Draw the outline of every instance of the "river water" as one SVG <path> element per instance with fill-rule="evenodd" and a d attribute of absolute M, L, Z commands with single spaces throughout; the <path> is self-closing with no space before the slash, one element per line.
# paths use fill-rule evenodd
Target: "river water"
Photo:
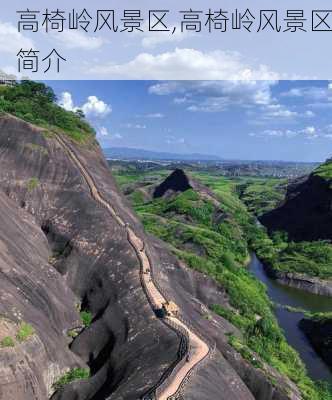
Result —
<path fill-rule="evenodd" d="M 267 276 L 264 270 L 262 263 L 258 260 L 257 256 L 253 253 L 249 266 L 249 270 L 262 282 L 267 286 L 269 296 L 272 301 L 277 304 L 297 307 L 309 311 L 315 312 L 332 311 L 332 299 L 328 297 L 313 294 L 297 289 L 282 285 Z M 290 312 L 280 307 L 277 307 L 276 314 L 279 324 L 284 331 L 287 339 L 290 345 L 297 350 L 306 366 L 309 374 L 313 380 L 324 380 L 332 383 L 332 372 L 322 359 L 317 355 L 304 334 L 298 327 L 298 323 L 304 315 L 300 312 Z"/>

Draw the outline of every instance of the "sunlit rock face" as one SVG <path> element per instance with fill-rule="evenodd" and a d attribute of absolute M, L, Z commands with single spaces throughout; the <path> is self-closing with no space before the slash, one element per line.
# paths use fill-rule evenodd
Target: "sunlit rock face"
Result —
<path fill-rule="evenodd" d="M 86 400 L 115 399 L 136 400 L 158 384 L 162 376 L 177 359 L 181 341 L 179 335 L 158 319 L 148 301 L 140 280 L 140 265 L 134 250 L 128 241 L 126 230 L 117 223 L 108 210 L 96 202 L 91 195 L 91 191 L 81 173 L 53 134 L 9 116 L 0 116 L 0 297 L 0 336 L 14 336 L 15 347 L 0 348 L 0 396 L 7 400 L 46 400 L 52 393 L 52 384 L 67 370 L 74 367 L 91 367 L 91 378 L 70 384 L 52 396 L 57 400 Z M 214 350 L 211 357 L 191 377 L 184 389 L 184 398 L 192 400 L 219 400 L 221 392 L 226 400 L 286 400 L 299 398 L 297 387 L 271 369 L 268 375 L 274 375 L 273 385 L 265 373 L 256 369 L 229 345 L 227 333 L 238 334 L 238 330 L 224 319 L 213 314 L 207 320 L 206 315 L 211 304 L 228 304 L 227 293 L 211 279 L 189 269 L 175 258 L 164 243 L 145 234 L 140 223 L 114 182 L 100 148 L 94 140 L 87 144 L 76 144 L 64 137 L 65 142 L 73 149 L 93 179 L 101 195 L 144 241 L 151 260 L 156 278 L 163 290 L 178 306 L 184 319 L 207 341 Z M 178 171 L 156 194 L 163 196 L 169 189 L 174 192 L 197 188 L 182 171 Z M 73 340 L 67 335 L 70 330 L 81 326 L 77 304 L 92 313 L 92 323 Z M 21 320 L 34 327 L 34 333 L 21 343 L 15 340 Z M 201 188 L 200 193 L 210 196 L 208 189 Z"/>

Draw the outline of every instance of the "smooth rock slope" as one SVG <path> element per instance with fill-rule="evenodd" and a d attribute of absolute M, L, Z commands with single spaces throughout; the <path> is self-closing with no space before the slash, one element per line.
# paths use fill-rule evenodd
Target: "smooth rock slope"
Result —
<path fill-rule="evenodd" d="M 95 201 L 87 183 L 54 134 L 8 115 L 0 117 L 0 201 L 4 204 L 0 208 L 0 239 L 1 295 L 3 299 L 1 313 L 5 332 L 14 332 L 20 316 L 37 331 L 24 343 L 9 349 L 0 349 L 2 390 L 7 390 L 4 400 L 46 399 L 50 393 L 50 387 L 66 368 L 88 364 L 91 370 L 91 378 L 70 384 L 52 397 L 58 400 L 93 400 L 112 399 L 138 400 L 158 384 L 163 375 L 177 359 L 181 341 L 179 335 L 157 318 L 142 288 L 139 262 L 134 250 L 128 241 L 126 230 L 117 223 L 108 210 Z M 273 371 L 269 371 L 279 383 L 276 388 L 263 372 L 254 368 L 229 346 L 226 333 L 236 332 L 235 328 L 221 317 L 206 319 L 207 305 L 225 301 L 225 292 L 212 281 L 188 269 L 172 256 L 164 243 L 144 234 L 141 225 L 115 184 L 101 151 L 94 139 L 79 145 L 62 136 L 67 146 L 73 149 L 90 175 L 102 196 L 144 242 L 154 268 L 155 277 L 165 293 L 178 304 L 183 316 L 213 349 L 211 356 L 192 375 L 182 390 L 182 398 L 193 400 L 284 400 L 300 398 L 296 386 Z M 69 345 L 68 330 L 79 325 L 76 303 L 93 314 L 92 325 L 85 329 Z M 19 358 L 24 356 L 27 367 L 23 368 Z"/>

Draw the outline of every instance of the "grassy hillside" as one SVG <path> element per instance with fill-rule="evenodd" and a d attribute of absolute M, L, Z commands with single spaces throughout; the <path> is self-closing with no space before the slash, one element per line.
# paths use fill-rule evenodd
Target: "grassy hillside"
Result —
<path fill-rule="evenodd" d="M 241 199 L 245 204 L 250 212 L 254 213 L 255 215 L 259 216 L 277 207 L 284 199 L 286 191 L 286 180 L 282 179 L 268 178 L 264 179 L 254 178 L 245 181 L 238 186 L 239 195 Z"/>
<path fill-rule="evenodd" d="M 304 242 L 288 242 L 276 239 L 274 241 L 274 257 L 272 260 L 272 264 L 275 269 L 285 272 L 294 272 L 307 274 L 307 275 L 324 279 L 332 279 L 332 245 L 328 242 L 324 241 Z"/>
<path fill-rule="evenodd" d="M 283 200 L 286 192 L 287 179 L 271 178 L 247 177 L 225 178 L 204 173 L 196 173 L 198 172 L 192 174 L 203 183 L 215 191 L 218 191 L 223 185 L 230 186 L 236 191 L 242 203 L 244 203 L 249 211 L 258 216 L 277 207 L 279 203 Z"/>
<path fill-rule="evenodd" d="M 315 170 L 313 174 L 317 176 L 319 176 L 327 180 L 332 180 L 332 158 L 325 163 L 320 166 Z"/>
<path fill-rule="evenodd" d="M 162 198 L 145 201 L 141 191 L 147 189 L 147 174 L 136 174 L 136 185 L 133 185 L 133 174 L 126 178 L 122 172 L 118 181 L 131 200 L 147 231 L 169 243 L 171 249 L 176 256 L 186 262 L 189 267 L 207 274 L 212 277 L 226 289 L 232 308 L 227 309 L 218 304 L 211 305 L 212 309 L 241 329 L 243 333 L 243 340 L 233 337 L 229 338 L 229 343 L 257 368 L 262 367 L 261 361 L 254 357 L 252 351 L 256 352 L 263 360 L 293 380 L 301 390 L 305 400 L 326 400 L 331 398 L 328 390 L 315 385 L 306 374 L 305 368 L 298 355 L 288 344 L 275 318 L 272 305 L 268 297 L 264 286 L 249 273 L 244 266 L 248 260 L 248 247 L 254 248 L 274 251 L 273 241 L 269 238 L 264 230 L 258 227 L 255 220 L 238 197 L 236 182 L 223 178 L 199 173 L 195 176 L 211 188 L 220 202 L 220 208 L 193 190 L 189 190 L 169 199 Z M 164 173 L 160 172 L 156 175 L 160 178 Z M 128 190 L 131 184 L 132 190 Z"/>
<path fill-rule="evenodd" d="M 13 87 L 0 86 L 0 112 L 10 113 L 26 121 L 51 130 L 60 130 L 76 141 L 83 142 L 94 137 L 95 132 L 91 126 L 85 121 L 83 113 L 79 111 L 75 113 L 67 111 L 56 104 L 56 97 L 52 89 L 42 83 L 38 83 L 31 81 L 23 81 Z"/>
<path fill-rule="evenodd" d="M 262 260 L 268 263 L 275 269 L 284 272 L 293 272 L 302 273 L 323 279 L 332 279 L 332 246 L 330 242 L 326 241 L 298 242 L 293 242 L 288 240 L 287 235 L 283 232 L 275 232 L 270 238 L 264 229 L 257 230 L 251 224 L 247 224 L 246 229 L 248 236 L 249 244 L 257 253 Z M 284 196 L 286 183 L 285 180 L 266 178 L 253 178 L 227 179 L 204 174 L 196 173 L 195 176 L 206 185 L 210 187 L 221 199 L 224 207 L 228 205 L 228 210 L 233 211 L 235 206 L 238 214 L 239 210 L 243 210 L 243 202 L 247 207 L 248 212 L 259 215 L 265 210 L 273 208 L 282 200 Z M 316 171 L 327 176 L 330 172 L 332 178 L 332 163 L 321 165 Z"/>
<path fill-rule="evenodd" d="M 332 245 L 330 240 L 303 241 L 295 242 L 288 240 L 286 232 L 276 231 L 271 235 L 271 241 L 263 243 L 257 250 L 258 254 L 262 260 L 270 264 L 276 270 L 284 272 L 291 272 L 302 273 L 313 277 L 317 277 L 323 279 L 332 279 Z M 318 176 L 332 182 L 332 160 L 329 160 L 314 170 L 313 175 Z"/>

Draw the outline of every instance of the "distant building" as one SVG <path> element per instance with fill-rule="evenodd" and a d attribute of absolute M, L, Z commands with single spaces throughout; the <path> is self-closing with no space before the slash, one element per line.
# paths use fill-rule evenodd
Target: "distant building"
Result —
<path fill-rule="evenodd" d="M 16 84 L 16 77 L 13 75 L 9 75 L 5 74 L 0 71 L 0 86 L 15 86 Z"/>

